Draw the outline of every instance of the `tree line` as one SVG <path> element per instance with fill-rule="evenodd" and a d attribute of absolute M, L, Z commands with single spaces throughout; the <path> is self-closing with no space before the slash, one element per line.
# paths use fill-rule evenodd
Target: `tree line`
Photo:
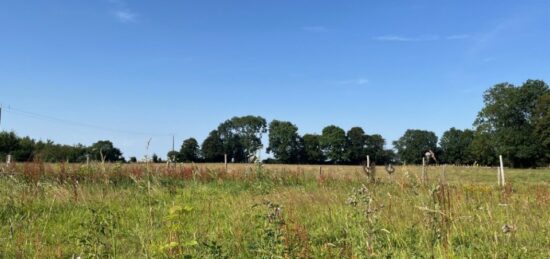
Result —
<path fill-rule="evenodd" d="M 94 161 L 124 162 L 125 160 L 120 149 L 116 148 L 111 141 L 105 140 L 98 141 L 90 146 L 86 146 L 81 144 L 73 145 L 67 145 L 57 144 L 50 140 L 42 141 L 38 141 L 28 137 L 19 137 L 13 132 L 6 132 L 0 132 L 0 159 L 5 162 L 7 155 L 11 155 L 13 161 L 27 162 L 31 161 L 56 162 L 64 161 L 69 162 L 86 162 L 88 159 Z"/>
<path fill-rule="evenodd" d="M 288 121 L 274 120 L 269 123 L 262 117 L 250 115 L 228 119 L 212 130 L 201 144 L 193 137 L 184 140 L 179 151 L 169 151 L 166 158 L 176 162 L 223 162 L 226 155 L 229 162 L 248 162 L 263 147 L 262 136 L 267 133 L 269 142 L 266 151 L 274 157 L 264 160 L 269 163 L 308 164 L 360 164 L 368 154 L 376 164 L 400 163 L 415 164 L 421 163 L 423 154 L 429 150 L 435 153 L 439 163 L 493 165 L 498 164 L 498 155 L 503 155 L 506 164 L 515 167 L 531 167 L 547 165 L 550 161 L 550 89 L 543 80 L 528 80 L 520 86 L 504 83 L 498 84 L 488 89 L 483 96 L 484 106 L 477 116 L 471 129 L 461 129 L 451 128 L 443 133 L 440 140 L 433 131 L 414 129 L 409 129 L 397 140 L 393 142 L 394 149 L 385 149 L 386 140 L 379 134 L 368 134 L 360 127 L 353 127 L 346 131 L 338 126 L 330 125 L 323 128 L 321 134 L 307 133 L 301 136 L 296 125 Z M 88 157 L 95 160 L 116 161 L 126 161 L 119 149 L 114 147 L 110 141 L 99 141 L 88 147 L 81 145 L 72 146 L 55 144 L 51 141 L 36 141 L 28 137 L 20 138 L 12 132 L 1 132 L 0 137 L 0 158 L 4 159 L 10 153 L 15 161 L 30 161 L 35 157 L 52 162 L 59 161 L 82 162 Z M 152 155 L 153 162 L 161 161 L 157 155 Z M 137 158 L 133 157 L 129 160 L 134 163 Z"/>
<path fill-rule="evenodd" d="M 439 163 L 458 164 L 498 165 L 498 155 L 503 155 L 506 164 L 515 167 L 527 167 L 544 166 L 550 164 L 550 89 L 543 80 L 528 80 L 521 85 L 517 86 L 507 83 L 500 83 L 486 90 L 483 96 L 484 106 L 477 116 L 472 129 L 457 129 L 453 127 L 443 133 L 440 140 L 433 131 L 414 129 L 409 129 L 397 140 L 393 142 L 394 149 L 385 149 L 385 139 L 379 134 L 367 135 L 361 127 L 353 127 L 347 131 L 335 125 L 329 125 L 322 130 L 322 134 L 309 134 L 299 135 L 297 126 L 287 121 L 274 120 L 267 125 L 265 118 L 252 116 L 235 117 L 220 124 L 217 129 L 211 131 L 200 147 L 195 138 L 185 140 L 179 152 L 169 153 L 169 157 L 174 157 L 178 161 L 193 161 L 222 162 L 226 153 L 232 162 L 243 162 L 262 147 L 261 136 L 268 131 L 269 143 L 266 151 L 274 156 L 266 162 L 316 164 L 326 163 L 333 164 L 357 164 L 364 160 L 367 154 L 378 164 L 397 163 L 420 164 L 424 153 L 431 150 L 435 153 Z"/>
<path fill-rule="evenodd" d="M 226 154 L 228 161 L 240 163 L 247 162 L 256 155 L 258 150 L 263 147 L 261 139 L 263 134 L 268 133 L 269 144 L 266 149 L 268 154 L 272 154 L 273 158 L 264 161 L 269 163 L 306 164 L 357 164 L 364 160 L 366 154 L 370 154 L 374 161 L 380 164 L 390 163 L 394 156 L 393 150 L 384 149 L 385 139 L 379 134 L 367 135 L 361 127 L 354 127 L 347 131 L 334 125 L 327 126 L 322 130 L 322 134 L 305 134 L 301 136 L 298 132 L 298 127 L 290 122 L 286 121 L 274 120 L 268 124 L 264 118 L 257 116 L 245 116 L 241 117 L 234 117 L 220 124 L 217 129 L 210 132 L 208 136 L 200 146 L 195 137 L 184 140 L 180 150 L 168 153 L 168 158 L 181 162 L 223 162 Z"/>

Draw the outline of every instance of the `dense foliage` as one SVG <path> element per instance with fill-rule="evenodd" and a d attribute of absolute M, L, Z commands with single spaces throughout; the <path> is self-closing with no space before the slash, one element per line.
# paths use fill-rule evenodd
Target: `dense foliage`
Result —
<path fill-rule="evenodd" d="M 368 154 L 376 164 L 385 164 L 398 162 L 419 165 L 425 152 L 432 151 L 437 155 L 437 163 L 493 165 L 498 164 L 498 155 L 502 155 L 507 165 L 514 167 L 532 167 L 546 165 L 550 162 L 550 89 L 545 82 L 538 80 L 529 80 L 520 86 L 504 83 L 498 84 L 488 89 L 484 94 L 484 106 L 478 114 L 472 129 L 457 129 L 453 127 L 444 133 L 438 143 L 438 138 L 434 132 L 420 129 L 409 129 L 397 140 L 393 142 L 395 150 L 385 148 L 386 140 L 379 134 L 368 134 L 360 127 L 353 127 L 347 131 L 335 125 L 324 127 L 320 135 L 307 133 L 301 136 L 296 125 L 287 121 L 273 120 L 268 125 L 265 118 L 250 115 L 228 119 L 211 132 L 199 147 L 197 139 L 191 138 L 184 141 L 179 151 L 170 151 L 167 155 L 169 160 L 183 162 L 223 162 L 226 155 L 229 162 L 250 162 L 263 146 L 262 135 L 268 132 L 269 143 L 266 151 L 274 156 L 269 162 L 295 164 L 360 164 Z M 9 153 L 14 161 L 28 161 L 32 160 L 82 162 L 89 156 L 92 160 L 123 161 L 122 153 L 109 141 L 99 141 L 91 146 L 78 145 L 72 146 L 55 144 L 51 141 L 36 141 L 28 137 L 21 138 L 12 132 L 1 132 L 0 137 L 0 159 L 4 160 Z"/>
<path fill-rule="evenodd" d="M 0 160 L 5 161 L 8 154 L 12 155 L 12 161 L 33 161 L 37 160 L 47 162 L 58 162 L 62 161 L 71 162 L 86 162 L 88 157 L 93 161 L 102 161 L 111 162 L 124 161 L 121 150 L 116 148 L 111 141 L 105 140 L 99 141 L 88 147 L 81 144 L 73 145 L 75 146 L 57 144 L 50 140 L 45 141 L 37 141 L 28 137 L 19 137 L 13 132 L 0 132 Z"/>

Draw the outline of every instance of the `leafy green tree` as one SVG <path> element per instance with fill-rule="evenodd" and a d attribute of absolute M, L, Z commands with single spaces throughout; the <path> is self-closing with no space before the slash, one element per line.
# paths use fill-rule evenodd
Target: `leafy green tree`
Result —
<path fill-rule="evenodd" d="M 361 127 L 352 127 L 347 133 L 347 139 L 348 143 L 347 145 L 347 149 L 349 156 L 349 162 L 353 164 L 360 164 L 364 160 L 366 155 L 368 154 L 367 149 L 367 137 L 364 131 Z"/>
<path fill-rule="evenodd" d="M 268 136 L 269 140 L 269 145 L 267 149 L 267 153 L 273 153 L 274 157 L 279 161 L 285 163 L 296 163 L 300 161 L 300 153 L 302 149 L 301 145 L 301 141 L 300 137 L 298 133 L 298 128 L 293 124 L 287 121 L 283 121 L 273 120 L 269 125 L 269 132 Z"/>
<path fill-rule="evenodd" d="M 418 130 L 408 129 L 403 136 L 393 143 L 397 151 L 399 158 L 402 162 L 408 163 L 417 164 L 421 163 L 424 153 L 429 150 L 436 151 L 438 139 L 434 132 L 423 130 Z"/>
<path fill-rule="evenodd" d="M 132 163 L 137 163 L 137 158 L 134 156 L 133 156 L 129 158 L 129 162 Z"/>
<path fill-rule="evenodd" d="M 95 160 L 102 161 L 102 157 L 105 161 L 109 162 L 113 162 L 124 161 L 124 156 L 123 158 L 122 153 L 118 148 L 114 147 L 113 143 L 110 141 L 106 140 L 102 140 L 95 143 L 89 148 L 89 153 L 90 151 L 91 157 Z"/>
<path fill-rule="evenodd" d="M 25 137 L 23 138 L 19 138 L 18 141 L 18 148 L 12 152 L 13 158 L 16 161 L 32 161 L 34 157 L 35 147 L 35 140 L 30 138 L 31 137 Z"/>
<path fill-rule="evenodd" d="M 482 165 L 498 165 L 498 157 L 494 148 L 493 143 L 494 142 L 493 137 L 489 132 L 480 127 L 474 132 L 474 136 L 471 144 L 468 149 L 468 153 L 470 153 L 475 163 Z"/>
<path fill-rule="evenodd" d="M 265 119 L 261 117 L 248 115 L 250 116 L 234 117 L 226 121 L 219 125 L 217 130 L 224 147 L 224 153 L 228 154 L 229 158 L 234 160 L 236 162 L 245 162 L 250 156 L 255 154 L 262 146 L 261 138 L 263 134 L 267 132 L 267 124 Z"/>
<path fill-rule="evenodd" d="M 169 161 L 176 162 L 180 162 L 179 160 L 180 156 L 180 153 L 177 151 L 169 151 L 167 154 L 167 160 Z"/>
<path fill-rule="evenodd" d="M 543 151 L 545 158 L 545 162 L 549 163 L 550 159 L 550 94 L 545 94 L 540 97 L 535 109 L 535 117 L 534 121 L 535 133 L 537 137 L 541 142 L 544 151 Z"/>
<path fill-rule="evenodd" d="M 70 146 L 64 145 L 63 148 L 65 150 L 64 154 L 66 161 L 73 162 L 77 162 L 81 163 L 86 161 L 86 155 L 88 152 L 88 148 L 85 146 L 81 144 L 76 144 L 78 145 Z M 124 159 L 122 156 L 122 152 L 120 155 L 122 159 L 118 161 L 124 161 Z"/>
<path fill-rule="evenodd" d="M 484 108 L 480 111 L 474 124 L 478 128 L 482 129 L 491 135 L 491 143 L 497 155 L 501 154 L 512 167 L 528 167 L 535 166 L 537 162 L 544 156 L 544 148 L 543 144 L 536 133 L 536 108 L 540 101 L 541 97 L 550 92 L 547 84 L 542 81 L 534 80 L 528 80 L 521 87 L 516 87 L 512 84 L 504 83 L 498 84 L 486 91 L 484 95 Z"/>
<path fill-rule="evenodd" d="M 154 152 L 151 159 L 153 163 L 158 163 L 160 162 L 159 159 L 158 155 L 155 153 Z"/>
<path fill-rule="evenodd" d="M 192 138 L 187 138 L 189 139 L 184 140 L 179 153 L 180 153 L 180 161 L 185 162 L 198 162 L 200 158 L 200 151 L 198 143 L 196 139 Z"/>
<path fill-rule="evenodd" d="M 325 159 L 321 145 L 321 136 L 314 134 L 305 134 L 302 139 L 302 144 L 303 148 L 301 157 L 302 162 L 308 164 L 320 164 L 325 162 Z"/>
<path fill-rule="evenodd" d="M 219 135 L 218 131 L 215 130 L 210 132 L 208 136 L 203 142 L 201 148 L 203 158 L 207 162 L 220 162 L 224 161 L 224 145 Z"/>
<path fill-rule="evenodd" d="M 378 134 L 366 135 L 366 151 L 369 155 L 372 161 L 379 165 L 386 164 L 392 162 L 394 155 L 392 150 L 385 150 L 384 148 L 386 141 L 381 135 Z"/>
<path fill-rule="evenodd" d="M 5 161 L 7 155 L 11 154 L 19 148 L 19 139 L 15 132 L 7 132 L 3 131 L 1 132 L 0 133 L 0 159 L 1 161 Z"/>
<path fill-rule="evenodd" d="M 348 154 L 346 148 L 347 142 L 346 135 L 344 130 L 334 125 L 330 125 L 323 129 L 320 141 L 323 152 L 330 162 L 336 164 L 346 163 L 348 160 Z"/>
<path fill-rule="evenodd" d="M 470 164 L 474 162 L 473 157 L 470 152 L 471 151 L 470 147 L 473 141 L 474 137 L 474 131 L 466 129 L 467 130 L 460 130 L 453 127 L 446 132 L 445 131 L 440 140 L 440 146 L 443 153 L 441 158 L 442 162 L 454 164 Z"/>

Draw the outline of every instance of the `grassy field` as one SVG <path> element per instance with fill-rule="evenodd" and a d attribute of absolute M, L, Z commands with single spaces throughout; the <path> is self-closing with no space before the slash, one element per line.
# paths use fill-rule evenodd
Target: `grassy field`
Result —
<path fill-rule="evenodd" d="M 439 258 L 548 258 L 550 254 L 550 169 L 506 170 L 507 187 L 497 188 L 496 168 L 470 168 L 446 166 L 445 184 L 439 182 L 443 167 L 429 167 L 428 182 L 423 184 L 419 181 L 421 167 L 397 167 L 393 177 L 389 178 L 382 167 L 377 168 L 377 183 L 369 183 L 359 166 L 307 166 L 285 165 L 230 165 L 227 173 L 221 164 L 175 165 L 80 165 L 28 163 L 1 167 L 0 182 L 0 258 L 100 257 L 129 258 L 156 258 L 179 257 L 210 258 L 352 258 L 379 257 L 414 258 L 434 257 Z"/>

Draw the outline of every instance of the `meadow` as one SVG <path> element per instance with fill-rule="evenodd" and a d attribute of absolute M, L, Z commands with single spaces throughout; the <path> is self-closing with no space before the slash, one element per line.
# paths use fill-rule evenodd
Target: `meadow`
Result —
<path fill-rule="evenodd" d="M 230 164 L 227 171 L 222 164 L 62 164 L 35 163 L 1 165 L 0 182 L 0 258 L 7 258 L 311 258 L 548 258 L 550 254 L 550 169 L 505 169 L 507 185 L 502 188 L 497 186 L 497 168 L 445 166 L 445 179 L 441 179 L 443 166 L 428 167 L 426 183 L 420 181 L 421 166 L 398 166 L 390 178 L 382 166 L 376 169 L 376 182 L 371 184 L 360 166 L 334 166 Z"/>

